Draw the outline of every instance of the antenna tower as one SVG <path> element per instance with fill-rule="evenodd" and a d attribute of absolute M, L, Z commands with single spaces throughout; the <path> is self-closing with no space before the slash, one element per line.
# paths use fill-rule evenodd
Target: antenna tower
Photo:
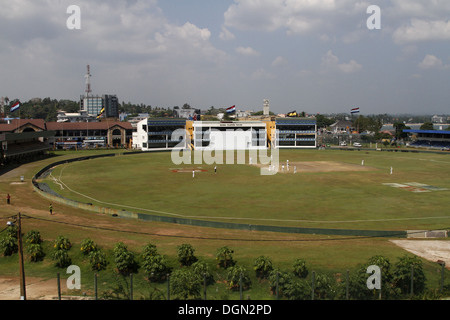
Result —
<path fill-rule="evenodd" d="M 92 91 L 91 88 L 90 79 L 91 75 L 90 72 L 90 65 L 87 65 L 87 72 L 85 76 L 86 80 L 86 97 L 88 97 Z"/>

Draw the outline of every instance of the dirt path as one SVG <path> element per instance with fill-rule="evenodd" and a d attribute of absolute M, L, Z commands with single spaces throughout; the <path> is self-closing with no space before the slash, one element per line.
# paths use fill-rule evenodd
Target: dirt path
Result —
<path fill-rule="evenodd" d="M 334 161 L 305 161 L 301 162 L 289 162 L 289 171 L 285 162 L 279 164 L 279 173 L 294 173 L 294 167 L 296 167 L 297 173 L 306 172 L 343 172 L 368 171 L 375 170 L 375 168 L 367 166 L 355 164 L 352 164 Z M 264 167 L 267 165 L 254 164 L 254 166 L 260 167 Z"/>
<path fill-rule="evenodd" d="M 37 278 L 26 277 L 26 293 L 27 299 L 32 300 L 48 300 L 57 299 L 57 284 L 55 279 L 48 280 Z M 20 282 L 18 277 L 0 277 L 0 300 L 20 300 Z"/>
<path fill-rule="evenodd" d="M 395 244 L 400 247 L 414 254 L 430 261 L 436 262 L 440 260 L 445 262 L 446 267 L 450 269 L 450 241 L 434 240 L 390 240 Z"/>

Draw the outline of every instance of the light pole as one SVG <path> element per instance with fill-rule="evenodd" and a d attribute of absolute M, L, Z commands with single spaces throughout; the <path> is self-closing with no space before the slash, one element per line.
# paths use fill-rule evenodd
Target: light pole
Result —
<path fill-rule="evenodd" d="M 24 268 L 23 253 L 22 236 L 21 225 L 21 213 L 19 212 L 17 216 L 17 223 L 18 227 L 17 234 L 18 243 L 19 261 L 20 286 L 20 296 L 21 300 L 26 300 L 26 295 L 25 274 Z M 14 223 L 8 221 L 7 224 L 9 226 L 14 226 Z"/>

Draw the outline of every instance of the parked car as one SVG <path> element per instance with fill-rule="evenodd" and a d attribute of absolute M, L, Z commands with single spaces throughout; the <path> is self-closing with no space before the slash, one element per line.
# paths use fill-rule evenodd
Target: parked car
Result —
<path fill-rule="evenodd" d="M 362 146 L 361 143 L 357 142 L 354 142 L 353 145 L 355 147 L 361 147 Z"/>

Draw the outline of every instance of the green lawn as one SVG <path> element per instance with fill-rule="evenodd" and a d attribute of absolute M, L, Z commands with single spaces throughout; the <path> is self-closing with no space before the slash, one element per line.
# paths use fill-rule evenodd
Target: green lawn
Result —
<path fill-rule="evenodd" d="M 414 182 L 450 189 L 450 159 L 446 155 L 352 151 L 281 150 L 280 162 L 289 159 L 291 163 L 309 161 L 328 161 L 360 165 L 362 158 L 370 171 L 338 172 L 302 172 L 300 165 L 297 174 L 279 174 L 271 176 L 261 176 L 259 167 L 242 164 L 228 164 L 218 165 L 218 173 L 214 174 L 213 165 L 175 165 L 171 162 L 170 153 L 151 153 L 77 162 L 57 167 L 51 175 L 64 183 L 64 190 L 49 177 L 46 181 L 56 191 L 66 197 L 84 202 L 134 211 L 162 214 L 247 223 L 309 227 L 389 230 L 430 229 L 449 227 L 448 198 L 450 190 L 416 193 L 384 185 L 384 183 L 405 183 Z M 173 173 L 172 168 L 198 168 L 207 169 L 207 172 L 197 172 L 194 179 L 191 172 Z M 389 169 L 392 165 L 394 171 L 391 176 Z"/>

